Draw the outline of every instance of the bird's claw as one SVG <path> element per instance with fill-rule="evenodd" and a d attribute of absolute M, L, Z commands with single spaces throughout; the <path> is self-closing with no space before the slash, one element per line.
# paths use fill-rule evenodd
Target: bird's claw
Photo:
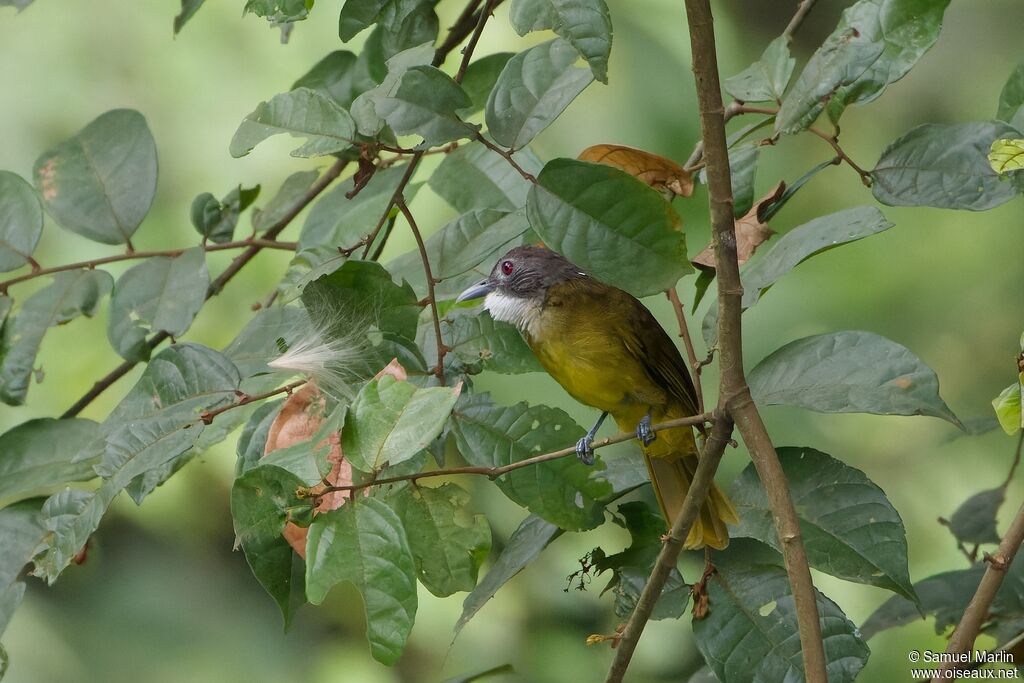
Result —
<path fill-rule="evenodd" d="M 590 466 L 594 464 L 595 460 L 595 453 L 592 447 L 593 437 L 588 434 L 579 440 L 576 445 L 576 454 L 579 460 L 584 464 Z"/>
<path fill-rule="evenodd" d="M 651 426 L 651 417 L 649 414 L 644 416 L 638 424 L 636 430 L 636 436 L 645 447 L 657 439 L 656 435 Z"/>

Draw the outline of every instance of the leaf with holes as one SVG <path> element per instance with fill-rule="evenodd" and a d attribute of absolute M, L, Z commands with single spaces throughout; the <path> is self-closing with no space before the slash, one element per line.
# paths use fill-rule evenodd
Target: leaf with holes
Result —
<path fill-rule="evenodd" d="M 846 580 L 885 588 L 913 600 L 917 600 L 909 577 L 906 534 L 902 520 L 881 489 L 858 470 L 814 449 L 785 447 L 777 450 L 800 522 L 809 563 L 814 568 Z M 730 536 L 758 539 L 781 551 L 766 493 L 754 468 L 751 464 L 735 479 L 729 495 L 740 514 L 741 524 L 730 528 Z"/>
<path fill-rule="evenodd" d="M 126 271 L 114 286 L 107 332 L 110 343 L 121 356 L 129 360 L 138 361 L 147 359 L 151 350 L 147 343 L 147 337 L 151 332 L 164 331 L 177 338 L 186 332 L 206 300 L 207 289 L 210 283 L 203 247 L 194 247 L 175 257 L 156 257 L 148 259 Z"/>
<path fill-rule="evenodd" d="M 402 521 L 416 565 L 418 579 L 434 596 L 445 597 L 459 591 L 471 591 L 476 585 L 478 572 L 491 547 L 490 527 L 483 515 L 471 516 L 464 511 L 469 501 L 469 494 L 455 484 L 448 483 L 436 488 L 420 487 L 403 487 L 391 499 L 391 504 Z"/>
<path fill-rule="evenodd" d="M 807 337 L 785 345 L 761 361 L 747 376 L 754 401 L 764 405 L 793 405 L 819 412 L 860 412 L 885 415 L 926 415 L 944 419 L 960 427 L 960 422 L 940 397 L 938 379 L 933 371 L 903 346 L 876 334 L 862 331 L 845 331 Z"/>
<path fill-rule="evenodd" d="M 157 173 L 157 154 L 154 140 L 143 115 L 133 110 L 120 109 L 107 112 L 90 123 L 76 135 L 42 154 L 34 164 L 35 184 L 47 211 L 62 227 L 96 241 L 108 244 L 128 243 L 148 212 L 156 193 Z"/>
<path fill-rule="evenodd" d="M 43 227 L 43 213 L 39 200 L 31 186 L 19 176 L 7 171 L 0 171 L 0 272 L 15 270 L 28 263 L 41 235 Z"/>
<path fill-rule="evenodd" d="M 584 430 L 561 410 L 541 405 L 530 406 L 524 402 L 509 407 L 493 404 L 487 395 L 464 396 L 453 413 L 452 430 L 461 455 L 472 465 L 486 467 L 500 467 L 573 444 L 584 435 Z M 604 498 L 611 493 L 611 484 L 598 478 L 605 465 L 599 460 L 593 468 L 583 465 L 574 457 L 570 456 L 507 472 L 497 479 L 498 486 L 511 500 L 564 529 L 578 530 L 595 528 L 603 522 Z"/>
<path fill-rule="evenodd" d="M 312 604 L 321 605 L 331 587 L 344 581 L 351 582 L 362 595 L 366 614 L 367 634 L 373 658 L 389 666 L 399 658 L 411 630 L 417 609 L 415 561 L 400 519 L 384 502 L 373 498 L 356 500 L 337 509 L 317 516 L 310 526 L 307 542 L 306 590 L 308 599 Z"/>
<path fill-rule="evenodd" d="M 507 62 L 489 96 L 485 110 L 485 119 L 489 133 L 498 143 L 515 151 L 524 147 L 541 131 L 553 122 L 577 95 L 593 81 L 592 72 L 574 66 L 578 54 L 565 40 L 557 39 L 521 52 Z"/>
<path fill-rule="evenodd" d="M 532 227 L 549 247 L 561 253 L 590 275 L 624 289 L 637 296 L 644 296 L 667 290 L 692 269 L 686 257 L 686 247 L 679 216 L 657 191 L 624 171 L 608 166 L 567 159 L 556 159 L 547 163 L 528 195 L 527 214 Z"/>

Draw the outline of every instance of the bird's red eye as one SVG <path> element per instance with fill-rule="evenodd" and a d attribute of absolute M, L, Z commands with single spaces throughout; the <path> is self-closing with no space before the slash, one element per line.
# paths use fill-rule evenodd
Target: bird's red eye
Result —
<path fill-rule="evenodd" d="M 503 274 L 507 276 L 512 274 L 514 267 L 512 261 L 507 260 L 501 263 L 501 269 Z"/>

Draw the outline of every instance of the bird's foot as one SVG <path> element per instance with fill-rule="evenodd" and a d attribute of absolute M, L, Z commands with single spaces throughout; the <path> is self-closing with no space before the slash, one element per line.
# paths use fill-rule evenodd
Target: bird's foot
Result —
<path fill-rule="evenodd" d="M 645 447 L 657 439 L 656 435 L 651 426 L 651 418 L 650 414 L 646 414 L 638 424 L 636 430 L 636 436 Z"/>
<path fill-rule="evenodd" d="M 594 439 L 592 434 L 587 434 L 576 443 L 576 454 L 579 460 L 584 464 L 590 466 L 594 464 L 595 460 L 595 452 L 592 446 Z"/>

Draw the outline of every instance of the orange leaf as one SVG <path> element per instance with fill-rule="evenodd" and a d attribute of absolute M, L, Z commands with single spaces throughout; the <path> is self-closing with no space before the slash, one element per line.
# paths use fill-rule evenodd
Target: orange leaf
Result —
<path fill-rule="evenodd" d="M 759 217 L 767 207 L 779 199 L 784 192 L 786 187 L 785 182 L 780 182 L 770 193 L 759 199 L 745 215 L 735 221 L 738 262 L 741 265 L 747 262 L 755 252 L 757 248 L 775 234 Z M 692 261 L 696 266 L 712 269 L 716 267 L 714 248 L 712 242 L 701 251 Z"/>
<path fill-rule="evenodd" d="M 646 151 L 621 145 L 601 144 L 586 148 L 577 156 L 580 160 L 612 166 L 625 171 L 671 198 L 676 195 L 686 197 L 692 194 L 694 185 L 692 174 L 674 161 Z"/>

